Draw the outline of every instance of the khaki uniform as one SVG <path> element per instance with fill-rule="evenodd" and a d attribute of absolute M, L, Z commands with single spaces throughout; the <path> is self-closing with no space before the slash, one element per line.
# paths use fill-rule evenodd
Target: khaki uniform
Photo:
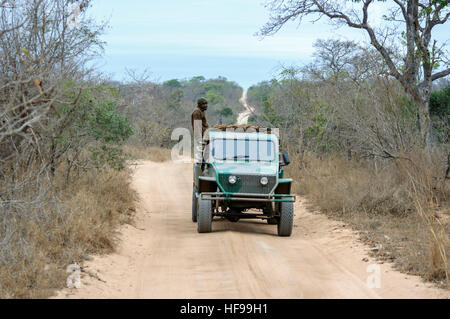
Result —
<path fill-rule="evenodd" d="M 197 106 L 194 110 L 191 116 L 191 122 L 193 130 L 194 130 L 194 121 L 199 120 L 203 121 L 202 122 L 202 137 L 204 133 L 209 127 L 209 125 L 206 118 L 205 113 L 201 108 Z"/>

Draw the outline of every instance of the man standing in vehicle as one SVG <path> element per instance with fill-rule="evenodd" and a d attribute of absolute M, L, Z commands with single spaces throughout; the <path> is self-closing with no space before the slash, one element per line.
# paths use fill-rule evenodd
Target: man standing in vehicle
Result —
<path fill-rule="evenodd" d="M 205 133 L 209 127 L 206 117 L 205 112 L 208 107 L 208 101 L 204 98 L 200 98 L 197 102 L 197 106 L 194 110 L 191 115 L 191 122 L 194 134 L 194 144 L 195 142 L 194 151 L 194 156 L 196 160 L 201 160 L 201 169 L 203 170 L 205 166 L 205 161 L 202 155 L 205 148 L 207 142 L 203 140 Z"/>
<path fill-rule="evenodd" d="M 206 99 L 204 98 L 200 98 L 197 102 L 197 106 L 194 110 L 191 115 L 191 121 L 192 127 L 194 131 L 194 136 L 196 132 L 196 122 L 194 121 L 201 121 L 201 130 L 202 137 L 207 129 L 209 128 L 209 125 L 206 118 L 205 111 L 206 111 L 208 107 L 208 103 Z M 200 129 L 200 127 L 197 127 L 197 129 Z"/>

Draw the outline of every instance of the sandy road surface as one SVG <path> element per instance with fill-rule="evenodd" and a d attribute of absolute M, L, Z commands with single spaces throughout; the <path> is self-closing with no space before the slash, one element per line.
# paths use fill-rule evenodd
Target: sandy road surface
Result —
<path fill-rule="evenodd" d="M 416 277 L 407 276 L 392 270 L 388 264 L 379 265 L 381 288 L 369 288 L 366 283 L 369 275 L 367 267 L 371 264 L 378 265 L 374 261 L 364 262 L 362 258 L 367 257 L 364 245 L 357 242 L 356 235 L 341 223 L 330 221 L 324 216 L 307 212 L 302 201 L 296 202 L 295 225 L 291 238 L 276 237 L 276 226 L 260 221 L 242 221 L 235 223 L 219 220 L 213 222 L 213 233 L 198 234 L 191 217 L 192 166 L 188 164 L 141 162 L 134 171 L 133 187 L 139 192 L 141 199 L 134 226 L 127 225 L 121 228 L 121 244 L 116 253 L 105 256 L 95 257 L 85 265 L 86 270 L 99 277 L 102 281 L 83 273 L 81 289 L 65 289 L 59 292 L 58 298 L 381 298 L 420 298 L 449 297 L 449 293 L 424 284 Z"/>
<path fill-rule="evenodd" d="M 237 120 L 237 124 L 240 125 L 244 125 L 248 123 L 248 119 L 250 115 L 254 112 L 254 107 L 249 106 L 247 102 L 247 93 L 245 92 L 243 92 L 243 94 L 239 101 L 242 104 L 246 110 L 238 114 Z"/>

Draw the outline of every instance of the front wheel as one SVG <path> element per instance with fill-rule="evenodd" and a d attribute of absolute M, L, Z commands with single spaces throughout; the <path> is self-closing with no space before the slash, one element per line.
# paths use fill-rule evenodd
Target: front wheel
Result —
<path fill-rule="evenodd" d="M 281 202 L 280 209 L 280 219 L 278 225 L 278 236 L 290 236 L 292 232 L 293 227 L 294 207 L 293 203 L 291 202 Z"/>
<path fill-rule="evenodd" d="M 198 232 L 201 233 L 207 233 L 212 231 L 212 204 L 210 200 L 206 200 L 199 198 L 198 197 L 197 203 L 198 201 L 197 212 L 197 220 Z"/>

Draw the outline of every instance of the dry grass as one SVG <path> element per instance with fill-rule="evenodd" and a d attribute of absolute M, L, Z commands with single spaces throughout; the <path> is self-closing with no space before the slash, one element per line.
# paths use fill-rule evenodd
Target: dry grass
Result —
<path fill-rule="evenodd" d="M 66 170 L 63 162 L 56 172 L 55 177 L 49 178 L 42 176 L 33 183 L 27 182 L 19 193 L 10 192 L 10 196 L 16 196 L 15 207 L 0 214 L 0 298 L 44 298 L 53 294 L 55 290 L 65 287 L 68 274 L 66 270 L 68 265 L 75 263 L 80 265 L 92 254 L 111 253 L 116 245 L 116 232 L 118 225 L 131 222 L 135 210 L 136 194 L 130 187 L 131 177 L 130 170 L 126 169 L 120 172 L 110 169 L 88 171 L 80 175 L 73 173 L 68 184 L 66 180 Z M 170 159 L 170 150 L 156 147 L 150 147 L 146 149 L 125 145 L 124 150 L 131 159 L 144 159 L 160 162 Z M 21 172 L 14 170 L 18 178 L 27 171 Z M 32 176 L 35 172 L 27 172 Z"/>
<path fill-rule="evenodd" d="M 171 150 L 169 149 L 157 147 L 139 147 L 132 145 L 125 145 L 124 148 L 124 152 L 130 156 L 132 160 L 149 160 L 157 162 L 163 162 L 171 159 Z"/>
<path fill-rule="evenodd" d="M 434 279 L 438 280 L 445 277 L 446 282 L 449 283 L 449 275 L 450 271 L 449 262 L 449 255 L 447 251 L 450 246 L 450 242 L 448 234 L 446 230 L 446 224 L 450 225 L 446 219 L 441 213 L 439 206 L 433 195 L 433 192 L 429 191 L 426 195 L 427 202 L 424 203 L 420 200 L 424 194 L 420 194 L 414 182 L 414 180 L 411 176 L 411 184 L 414 191 L 414 203 L 417 211 L 423 223 L 428 231 L 428 240 L 430 247 L 431 266 L 430 271 L 426 276 L 430 279 Z"/>
<path fill-rule="evenodd" d="M 37 206 L 29 205 L 0 220 L 2 234 L 0 266 L 0 298 L 42 298 L 50 296 L 55 290 L 64 287 L 67 278 L 66 267 L 73 263 L 81 264 L 90 254 L 110 252 L 114 250 L 117 225 L 130 222 L 134 211 L 135 194 L 130 187 L 130 173 L 126 170 L 119 172 L 112 170 L 106 170 L 99 172 L 90 172 L 66 185 L 64 177 L 56 177 L 55 185 L 48 192 L 48 199 Z M 28 193 L 22 195 L 23 199 L 39 196 L 34 189 L 28 189 Z"/>
<path fill-rule="evenodd" d="M 373 161 L 357 160 L 348 161 L 346 157 L 336 156 L 320 159 L 311 154 L 304 156 L 303 160 L 293 157 L 291 166 L 288 166 L 286 175 L 294 177 L 296 193 L 306 195 L 314 207 L 331 216 L 349 223 L 360 232 L 362 240 L 374 247 L 373 254 L 383 260 L 393 261 L 398 269 L 411 274 L 420 275 L 425 278 L 448 286 L 450 244 L 448 240 L 450 232 L 449 211 L 450 182 L 444 179 L 445 171 L 445 156 L 438 150 L 428 152 L 417 150 L 394 160 Z"/>

